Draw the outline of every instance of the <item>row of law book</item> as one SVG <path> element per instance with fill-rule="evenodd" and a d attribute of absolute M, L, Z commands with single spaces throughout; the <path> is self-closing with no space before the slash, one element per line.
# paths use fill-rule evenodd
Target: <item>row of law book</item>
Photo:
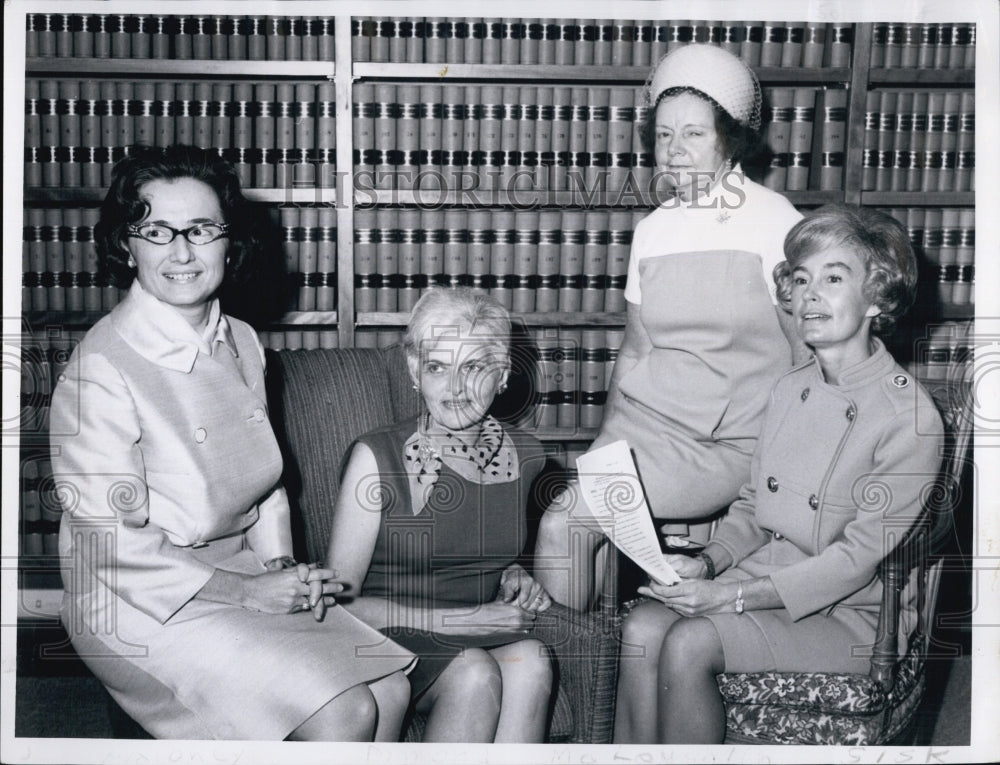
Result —
<path fill-rule="evenodd" d="M 870 64 L 871 68 L 954 69 L 970 69 L 975 67 L 976 37 L 976 24 L 971 22 L 915 23 L 877 22 L 873 25 Z"/>
<path fill-rule="evenodd" d="M 884 210 L 905 226 L 909 235 L 911 244 L 920 258 L 921 271 L 920 278 L 924 283 L 935 283 L 937 300 L 944 314 L 953 306 L 968 306 L 974 304 L 975 270 L 975 208 L 960 208 L 912 207 L 908 208 L 892 208 Z"/>
<path fill-rule="evenodd" d="M 646 211 L 604 210 L 551 210 L 467 209 L 429 210 L 382 207 L 355 210 L 354 253 L 355 309 L 358 313 L 408 311 L 427 288 L 467 286 L 488 292 L 510 310 L 517 313 L 580 312 L 624 312 L 624 293 L 632 232 Z"/>
<path fill-rule="evenodd" d="M 22 311 L 27 312 L 105 313 L 119 303 L 124 292 L 109 284 L 104 274 L 100 272 L 94 241 L 94 229 L 100 211 L 94 207 L 32 207 L 24 208 L 22 247 Z M 285 262 L 285 271 L 294 300 L 289 311 L 332 311 L 336 309 L 337 280 L 336 267 L 336 209 L 328 206 L 270 208 L 269 212 L 280 231 Z"/>
<path fill-rule="evenodd" d="M 640 136 L 641 127 L 649 112 L 640 89 L 630 87 L 575 86 L 394 84 L 388 83 L 360 83 L 353 89 L 353 158 L 356 173 L 372 188 L 410 190 L 430 193 L 471 187 L 504 190 L 619 190 L 629 186 L 646 191 L 654 181 L 653 156 L 644 150 Z M 774 154 L 767 182 L 775 190 L 836 189 L 842 188 L 848 92 L 843 88 L 777 87 L 767 89 L 765 136 Z"/>
<path fill-rule="evenodd" d="M 767 187 L 777 191 L 795 191 L 811 189 L 835 190 L 842 189 L 845 161 L 848 91 L 841 88 L 789 87 L 771 87 L 765 89 L 764 138 L 773 155 L 764 182 Z"/>
<path fill-rule="evenodd" d="M 335 186 L 335 107 L 333 83 L 180 81 L 62 80 L 29 78 L 25 86 L 25 184 L 30 187 L 106 187 L 110 183 L 113 164 L 134 145 L 163 146 L 180 143 L 216 149 L 234 164 L 245 187 Z"/>
<path fill-rule="evenodd" d="M 922 90 L 871 90 L 866 95 L 864 149 L 862 169 L 862 189 L 882 191 L 972 191 L 974 186 L 975 150 L 975 95 L 973 89 L 958 91 Z"/>
<path fill-rule="evenodd" d="M 26 57 L 57 57 L 139 59 L 290 61 L 334 61 L 334 18 L 315 16 L 262 16 L 122 14 L 29 13 L 26 17 Z"/>
<path fill-rule="evenodd" d="M 854 27 L 849 23 L 746 21 L 517 18 L 401 18 L 372 16 L 352 18 L 352 59 L 358 62 L 543 65 L 651 66 L 672 49 L 691 43 L 717 44 L 755 67 L 849 67 Z"/>

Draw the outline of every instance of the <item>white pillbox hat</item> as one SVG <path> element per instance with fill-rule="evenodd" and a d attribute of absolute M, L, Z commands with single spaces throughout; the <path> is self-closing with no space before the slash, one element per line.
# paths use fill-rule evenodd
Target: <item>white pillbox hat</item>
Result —
<path fill-rule="evenodd" d="M 737 121 L 755 130 L 759 130 L 761 123 L 761 89 L 755 74 L 743 61 L 718 46 L 703 44 L 690 44 L 670 52 L 661 58 L 652 71 L 646 86 L 646 98 L 649 105 L 654 106 L 662 93 L 670 88 L 687 87 L 700 91 L 714 100 Z"/>

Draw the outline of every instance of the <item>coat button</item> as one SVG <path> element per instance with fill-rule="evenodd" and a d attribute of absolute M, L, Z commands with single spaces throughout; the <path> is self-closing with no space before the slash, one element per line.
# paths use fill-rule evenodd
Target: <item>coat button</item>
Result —
<path fill-rule="evenodd" d="M 784 538 L 782 534 L 780 532 L 774 531 L 773 533 L 773 537 L 774 539 L 779 541 L 783 539 Z"/>
<path fill-rule="evenodd" d="M 810 393 L 810 390 L 807 386 L 801 393 L 801 399 L 803 402 L 806 401 Z"/>
<path fill-rule="evenodd" d="M 809 497 L 808 503 L 810 507 L 814 510 L 818 509 L 819 505 L 819 501 L 817 496 L 814 494 Z"/>
<path fill-rule="evenodd" d="M 266 416 L 263 409 L 258 408 L 254 412 L 253 417 L 255 421 L 259 423 L 264 421 Z"/>
<path fill-rule="evenodd" d="M 846 417 L 849 421 L 853 421 L 856 416 L 856 411 L 853 405 L 852 405 L 847 408 L 846 413 Z"/>
<path fill-rule="evenodd" d="M 194 438 L 197 443 L 202 443 L 206 440 L 207 436 L 207 431 L 203 428 L 198 428 L 194 433 Z"/>
<path fill-rule="evenodd" d="M 772 476 L 767 478 L 767 488 L 772 492 L 776 492 L 778 489 L 778 483 L 776 479 Z"/>

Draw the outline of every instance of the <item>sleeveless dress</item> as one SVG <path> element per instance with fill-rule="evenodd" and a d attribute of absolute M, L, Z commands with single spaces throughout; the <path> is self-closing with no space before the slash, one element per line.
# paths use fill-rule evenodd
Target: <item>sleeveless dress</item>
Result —
<path fill-rule="evenodd" d="M 444 462 L 427 504 L 414 515 L 403 455 L 404 442 L 417 430 L 417 419 L 411 419 L 370 432 L 357 440 L 372 449 L 378 466 L 383 497 L 382 520 L 369 570 L 361 587 L 361 594 L 416 608 L 475 608 L 497 598 L 502 572 L 523 553 L 527 538 L 526 509 L 533 483 L 544 463 L 545 454 L 535 437 L 504 427 L 504 436 L 515 444 L 521 477 L 507 483 L 479 484 L 465 479 Z M 526 639 L 526 633 L 507 633 L 478 636 L 444 635 L 423 630 L 394 627 L 382 630 L 394 641 L 421 657 L 409 676 L 415 697 L 425 690 L 463 647 L 494 647 Z"/>

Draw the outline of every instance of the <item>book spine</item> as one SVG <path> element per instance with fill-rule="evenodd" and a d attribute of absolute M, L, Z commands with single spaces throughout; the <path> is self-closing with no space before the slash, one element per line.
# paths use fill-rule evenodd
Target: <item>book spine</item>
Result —
<path fill-rule="evenodd" d="M 424 61 L 425 34 L 425 20 L 421 17 L 410 17 L 401 21 L 400 34 L 405 39 L 406 51 L 406 63 L 420 63 Z"/>
<path fill-rule="evenodd" d="M 902 63 L 902 51 L 904 36 L 904 25 L 901 23 L 889 23 L 887 26 L 884 67 L 889 68 L 899 68 Z"/>
<path fill-rule="evenodd" d="M 93 42 L 94 42 L 93 32 L 88 23 L 90 17 L 85 15 L 73 14 L 68 17 L 68 25 L 72 38 L 70 45 L 72 53 L 68 54 L 80 58 L 91 58 L 94 54 Z"/>
<path fill-rule="evenodd" d="M 422 211 L 421 221 L 424 229 L 420 247 L 421 270 L 428 287 L 447 284 L 447 277 L 444 271 L 444 244 L 446 236 L 444 214 L 442 210 L 433 209 Z"/>
<path fill-rule="evenodd" d="M 491 270 L 491 242 L 492 238 L 491 223 L 491 214 L 489 210 L 481 209 L 468 210 L 467 219 L 467 268 L 468 284 L 475 290 L 487 293 L 491 286 L 493 281 Z"/>
<path fill-rule="evenodd" d="M 956 189 L 956 176 L 958 139 L 960 115 L 961 94 L 956 91 L 946 91 L 943 96 L 942 117 L 941 152 L 941 166 L 937 188 L 932 190 L 943 191 L 950 191 Z"/>
<path fill-rule="evenodd" d="M 397 231 L 398 227 L 398 209 L 381 207 L 376 209 L 376 226 L 377 230 L 376 247 L 376 310 L 382 312 L 395 312 L 398 307 L 399 264 Z"/>
<path fill-rule="evenodd" d="M 512 294 L 512 308 L 514 312 L 527 313 L 536 311 L 536 294 L 538 274 L 539 212 L 519 210 L 514 215 L 513 277 L 515 284 Z"/>
<path fill-rule="evenodd" d="M 298 289 L 300 285 L 299 255 L 300 243 L 302 239 L 301 212 L 299 208 L 291 205 L 286 205 L 278 208 L 280 229 L 282 234 L 282 249 L 284 260 L 284 273 L 286 290 L 285 294 L 298 296 Z M 294 310 L 301 310 L 296 303 Z"/>
<path fill-rule="evenodd" d="M 297 286 L 297 311 L 317 311 L 317 287 L 319 282 L 318 261 L 318 248 L 320 235 L 319 226 L 319 208 L 311 205 L 300 208 L 300 237 L 296 280 Z"/>
<path fill-rule="evenodd" d="M 888 23 L 884 22 L 877 22 L 873 24 L 869 64 L 872 69 L 881 68 L 885 67 L 886 47 L 888 36 Z"/>
<path fill-rule="evenodd" d="M 937 25 L 937 37 L 933 61 L 933 67 L 939 69 L 944 69 L 949 68 L 952 53 L 951 52 L 954 45 L 954 26 L 950 23 L 942 23 Z"/>
<path fill-rule="evenodd" d="M 297 126 L 300 121 L 299 104 L 296 98 L 296 86 L 291 83 L 279 82 L 276 87 L 275 146 L 275 185 L 279 188 L 293 188 L 295 179 L 294 174 L 297 157 L 296 148 L 296 138 Z"/>
<path fill-rule="evenodd" d="M 522 118 L 524 100 L 517 86 L 504 86 L 502 90 L 500 116 L 500 136 L 499 177 L 494 180 L 491 188 L 499 188 L 508 195 L 513 189 L 516 173 L 521 162 L 520 125 Z"/>
<path fill-rule="evenodd" d="M 466 284 L 468 271 L 468 210 L 451 208 L 445 211 L 444 220 L 443 261 L 444 273 L 447 280 L 446 286 L 453 287 Z"/>
<path fill-rule="evenodd" d="M 175 110 L 174 131 L 177 143 L 193 144 L 194 86 L 192 82 L 183 81 L 175 83 Z"/>
<path fill-rule="evenodd" d="M 391 26 L 386 29 L 380 28 L 380 35 L 388 31 L 388 60 L 395 63 L 405 63 L 407 59 L 407 46 L 408 40 L 412 35 L 412 22 L 405 19 L 391 20 Z"/>
<path fill-rule="evenodd" d="M 910 152 L 913 121 L 913 92 L 899 92 L 897 102 L 896 124 L 893 138 L 894 156 L 891 185 L 891 191 L 905 191 L 911 156 Z"/>
<path fill-rule="evenodd" d="M 354 174 L 356 179 L 368 177 L 374 185 L 374 114 L 375 110 L 374 97 L 374 86 L 370 83 L 356 83 L 352 90 L 352 110 L 353 160 Z"/>
<path fill-rule="evenodd" d="M 792 119 L 794 89 L 785 87 L 775 87 L 765 89 L 767 108 L 765 116 L 765 139 L 773 154 L 769 170 L 764 182 L 767 188 L 778 191 L 785 190 L 788 177 L 790 138 L 790 130 Z"/>
<path fill-rule="evenodd" d="M 479 89 L 481 94 L 479 103 L 477 167 L 480 187 L 493 189 L 500 173 L 501 159 L 501 127 L 503 107 L 503 88 L 498 85 L 486 84 Z M 466 141 L 470 140 L 467 124 Z M 466 94 L 467 100 L 471 94 L 467 87 Z"/>
<path fill-rule="evenodd" d="M 82 182 L 81 147 L 82 143 L 80 105 L 80 82 L 76 80 L 63 80 L 58 83 L 59 99 L 58 103 L 59 119 L 59 146 L 57 153 L 60 165 L 61 182 L 64 187 L 79 187 Z"/>
<path fill-rule="evenodd" d="M 421 211 L 417 209 L 401 209 L 398 214 L 397 231 L 398 268 L 400 279 L 397 294 L 398 310 L 410 312 L 419 298 L 422 290 L 426 285 L 426 281 L 421 274 Z"/>
<path fill-rule="evenodd" d="M 155 145 L 156 109 L 157 105 L 155 83 L 151 81 L 137 81 L 134 85 L 134 100 L 133 104 L 134 110 L 135 142 L 141 145 L 150 146 Z"/>
<path fill-rule="evenodd" d="M 523 40 L 527 31 L 521 19 L 514 19 L 503 19 L 501 26 L 501 38 L 500 55 L 502 64 L 511 64 L 526 63 L 521 60 Z"/>
<path fill-rule="evenodd" d="M 577 312 L 581 310 L 584 284 L 584 251 L 586 239 L 585 212 L 577 210 L 567 210 L 562 213 L 562 226 L 559 269 L 560 279 L 559 302 L 559 310 L 563 312 Z"/>
<path fill-rule="evenodd" d="M 864 145 L 862 168 L 862 190 L 874 190 L 876 186 L 876 176 L 879 160 L 878 141 L 880 118 L 879 108 L 880 104 L 880 93 L 876 91 L 868 91 L 866 95 Z"/>
<path fill-rule="evenodd" d="M 119 134 L 118 126 L 121 119 L 121 103 L 117 100 L 115 83 L 111 81 L 100 81 L 101 112 L 101 144 L 104 148 L 103 158 L 102 181 L 102 186 L 110 186 L 112 178 L 112 170 L 114 162 L 121 156 L 121 148 L 118 142 Z M 44 135 L 44 121 L 43 123 L 43 137 Z"/>
<path fill-rule="evenodd" d="M 43 312 L 49 310 L 48 287 L 52 276 L 47 272 L 46 253 L 46 238 L 52 235 L 51 229 L 46 226 L 46 210 L 39 208 L 27 208 L 25 212 L 26 225 L 23 234 L 24 248 L 27 254 L 21 258 L 25 263 L 23 267 L 23 291 L 30 297 L 26 302 L 34 311 Z"/>
<path fill-rule="evenodd" d="M 820 137 L 820 164 L 818 188 L 824 190 L 840 190 L 843 185 L 843 174 L 845 163 L 848 93 L 844 88 L 827 88 L 821 92 L 822 125 Z"/>
<path fill-rule="evenodd" d="M 746 21 L 744 25 L 745 34 L 741 44 L 740 56 L 749 66 L 754 67 L 761 65 L 762 55 L 762 47 L 764 39 L 764 21 Z"/>
<path fill-rule="evenodd" d="M 131 36 L 129 16 L 126 14 L 115 14 L 111 16 L 112 27 L 111 36 L 111 45 L 112 57 L 117 58 L 130 58 L 132 53 L 131 46 Z"/>
<path fill-rule="evenodd" d="M 396 155 L 395 172 L 397 189 L 414 189 L 420 165 L 420 150 L 422 146 L 420 139 L 420 85 L 400 84 L 396 89 L 397 98 L 395 136 Z"/>
<path fill-rule="evenodd" d="M 436 179 L 435 188 L 444 189 L 445 183 L 441 177 L 440 170 L 442 163 L 443 135 L 443 116 L 445 107 L 441 85 L 424 85 L 419 86 L 417 162 L 420 187 L 424 187 L 425 179 Z"/>
<path fill-rule="evenodd" d="M 371 60 L 370 47 L 370 39 L 373 35 L 369 32 L 370 27 L 374 25 L 374 21 L 369 17 L 352 17 L 351 22 L 351 57 L 353 61 L 360 62 L 367 62 Z"/>
<path fill-rule="evenodd" d="M 670 30 L 667 23 L 658 21 L 652 21 L 651 28 L 650 63 L 654 65 L 666 54 L 668 43 Z"/>
<path fill-rule="evenodd" d="M 317 251 L 317 259 L 318 281 L 316 287 L 316 310 L 321 311 L 332 311 L 336 309 L 337 303 L 337 237 L 336 208 L 322 205 L 319 209 L 318 219 L 319 233 Z M 324 344 L 325 340 L 321 337 L 321 347 L 337 347 Z M 332 334 L 336 337 L 337 333 L 333 330 Z"/>
<path fill-rule="evenodd" d="M 209 38 L 210 56 L 213 60 L 225 60 L 230 58 L 229 40 L 233 33 L 231 16 L 217 15 L 207 19 L 206 33 Z"/>
<path fill-rule="evenodd" d="M 612 313 L 624 312 L 626 308 L 624 293 L 632 234 L 632 214 L 626 211 L 617 210 L 610 212 L 608 218 L 606 284 L 603 308 L 605 312 Z"/>
<path fill-rule="evenodd" d="M 41 110 L 42 109 L 40 85 L 38 79 L 29 78 L 25 79 L 25 113 L 24 146 L 25 152 L 24 163 L 24 181 L 25 187 L 37 187 L 43 185 L 42 159 L 41 147 L 42 143 Z M 89 82 L 91 88 L 96 87 L 96 83 Z"/>
<path fill-rule="evenodd" d="M 598 33 L 595 19 L 577 19 L 576 23 L 579 30 L 574 46 L 574 53 L 573 64 L 578 65 L 594 65 L 595 51 Z"/>
<path fill-rule="evenodd" d="M 285 20 L 284 30 L 285 36 L 285 53 L 284 60 L 289 61 L 297 61 L 302 60 L 304 36 L 303 22 L 301 17 L 287 17 Z"/>
<path fill-rule="evenodd" d="M 598 428 L 601 424 L 606 398 L 605 375 L 605 331 L 598 329 L 583 329 L 581 335 L 579 374 L 580 406 L 580 426 L 584 428 Z"/>
<path fill-rule="evenodd" d="M 935 55 L 938 42 L 938 28 L 936 24 L 920 24 L 919 37 L 917 44 L 917 56 L 916 67 L 923 69 L 933 68 Z"/>
<path fill-rule="evenodd" d="M 375 27 L 375 34 L 371 37 L 370 44 L 370 60 L 373 62 L 390 62 L 390 49 L 392 40 L 395 36 L 396 24 L 394 20 L 386 17 L 376 17 L 372 19 Z"/>
<path fill-rule="evenodd" d="M 543 18 L 537 20 L 541 35 L 539 39 L 538 50 L 538 63 L 544 65 L 551 65 L 555 64 L 556 58 L 556 45 L 561 36 L 561 30 L 554 18 Z"/>
<path fill-rule="evenodd" d="M 803 190 L 808 188 L 809 171 L 812 154 L 813 131 L 817 93 L 814 88 L 802 87 L 793 89 L 792 104 L 792 119 L 789 131 L 789 157 L 785 188 L 789 190 Z"/>
<path fill-rule="evenodd" d="M 287 25 L 288 21 L 287 17 L 281 16 L 268 16 L 265 36 L 266 40 L 266 60 L 273 61 L 281 61 L 286 60 Z"/>
<path fill-rule="evenodd" d="M 921 41 L 921 25 L 914 23 L 904 23 L 902 26 L 902 39 L 900 49 L 900 67 L 905 68 L 917 68 Z"/>
<path fill-rule="evenodd" d="M 78 276 L 78 282 L 83 293 L 83 310 L 89 313 L 96 313 L 101 311 L 101 285 L 99 275 L 99 262 L 96 249 L 94 230 L 99 218 L 99 209 L 92 207 L 82 208 L 79 235 L 82 251 L 82 269 Z"/>
<path fill-rule="evenodd" d="M 632 141 L 634 113 L 634 96 L 630 89 L 623 87 L 611 87 L 609 96 L 607 147 L 606 189 L 615 194 L 625 187 L 632 162 Z"/>
<path fill-rule="evenodd" d="M 101 106 L 99 81 L 94 80 L 86 80 L 80 83 L 80 121 L 81 135 L 80 140 L 81 186 L 93 188 L 102 186 L 102 168 L 104 149 L 101 144 Z M 26 173 L 26 183 L 28 178 Z"/>
<path fill-rule="evenodd" d="M 955 191 L 969 191 L 973 189 L 974 182 L 975 154 L 975 107 L 974 92 L 966 91 L 961 94 L 960 102 L 957 163 L 955 174 Z"/>
<path fill-rule="evenodd" d="M 897 115 L 898 94 L 894 91 L 882 91 L 880 95 L 880 104 L 879 108 L 880 120 L 878 139 L 878 151 L 879 159 L 876 171 L 876 190 L 887 191 L 892 188 L 892 180 L 894 160 L 894 145 Z"/>
<path fill-rule="evenodd" d="M 483 18 L 484 30 L 484 36 L 482 44 L 482 63 L 494 65 L 501 63 L 503 32 L 503 24 L 501 19 L 497 18 Z"/>
<path fill-rule="evenodd" d="M 394 176 L 396 153 L 396 86 L 392 84 L 376 83 L 374 87 L 374 149 L 373 153 L 374 167 L 374 188 L 379 189 L 393 189 L 395 180 Z"/>
<path fill-rule="evenodd" d="M 763 40 L 761 46 L 760 67 L 777 67 L 781 65 L 782 55 L 782 50 L 787 39 L 788 32 L 786 22 L 770 21 L 765 21 Z"/>
<path fill-rule="evenodd" d="M 574 63 L 576 42 L 581 32 L 574 19 L 562 18 L 555 20 L 555 26 L 558 30 L 558 35 L 555 39 L 554 54 L 555 58 L 554 63 L 559 66 L 570 65 Z"/>
<path fill-rule="evenodd" d="M 609 220 L 607 211 L 599 210 L 589 210 L 585 213 L 584 224 L 585 228 L 583 254 L 583 277 L 584 281 L 581 299 L 581 310 L 585 312 L 600 312 L 605 309 L 604 302 L 607 284 L 607 270 L 608 228 Z"/>
<path fill-rule="evenodd" d="M 559 211 L 543 210 L 539 215 L 537 270 L 540 280 L 537 293 L 536 308 L 537 312 L 551 312 L 559 310 L 560 276 L 560 250 L 562 215 Z"/>
<path fill-rule="evenodd" d="M 633 93 L 634 98 L 633 105 L 632 160 L 632 167 L 630 173 L 631 187 L 640 191 L 648 189 L 652 182 L 654 160 L 653 151 L 646 151 L 641 138 L 641 130 L 652 108 L 645 103 L 643 88 L 636 88 Z"/>
<path fill-rule="evenodd" d="M 535 426 L 539 428 L 552 428 L 558 424 L 558 406 L 560 398 L 557 385 L 558 365 L 557 358 L 560 354 L 558 329 L 553 328 L 533 330 L 533 340 L 538 352 L 539 393 L 537 399 Z"/>
<path fill-rule="evenodd" d="M 641 19 L 633 21 L 632 34 L 632 57 L 631 66 L 650 66 L 653 60 L 651 56 L 654 33 L 654 27 L 652 21 L 648 19 Z M 738 48 L 734 54 L 739 55 Z M 627 62 L 621 65 L 628 65 Z M 625 34 L 624 30 L 621 34 Z"/>
<path fill-rule="evenodd" d="M 154 93 L 155 104 L 154 111 L 153 144 L 159 147 L 166 147 L 175 143 L 175 86 L 173 82 L 156 82 Z M 251 95 L 247 97 L 248 102 L 252 97 L 252 86 L 246 85 L 246 89 Z M 238 83 L 237 90 L 241 87 Z"/>
<path fill-rule="evenodd" d="M 213 83 L 212 128 L 212 146 L 225 158 L 231 160 L 233 156 L 232 150 L 233 86 L 229 83 Z"/>
<path fill-rule="evenodd" d="M 803 66 L 803 50 L 805 38 L 805 22 L 788 22 L 785 38 L 782 44 L 780 66 L 786 68 Z"/>
<path fill-rule="evenodd" d="M 321 82 L 316 86 L 315 121 L 316 146 L 314 159 L 316 178 L 319 187 L 336 189 L 337 184 L 336 167 L 336 117 L 335 86 L 330 82 Z"/>
<path fill-rule="evenodd" d="M 961 265 L 958 261 L 958 247 L 960 240 L 960 212 L 958 208 L 943 208 L 941 212 L 940 227 L 939 261 L 945 273 L 949 289 L 942 289 L 939 293 L 942 303 L 946 306 L 957 304 L 961 302 L 968 303 L 968 294 L 961 288 Z"/>
<path fill-rule="evenodd" d="M 962 208 L 959 213 L 959 227 L 956 254 L 956 265 L 959 277 L 956 283 L 953 296 L 953 302 L 957 305 L 968 305 L 974 303 L 975 264 L 975 208 Z"/>
<path fill-rule="evenodd" d="M 592 124 L 590 107 L 588 101 L 588 88 L 571 88 L 571 118 L 569 128 L 569 159 L 567 171 L 569 189 L 579 189 L 585 186 L 586 173 L 590 162 L 587 141 L 588 133 Z"/>
<path fill-rule="evenodd" d="M 491 272 L 494 278 L 494 284 L 489 293 L 510 311 L 513 306 L 515 270 L 514 258 L 515 228 L 515 215 L 514 210 L 492 210 L 491 217 L 492 234 L 491 239 Z"/>
<path fill-rule="evenodd" d="M 96 14 L 90 17 L 90 23 L 94 36 L 94 58 L 111 58 L 111 30 L 112 20 L 110 14 Z"/>
<path fill-rule="evenodd" d="M 226 22 L 222 29 L 226 39 L 226 56 L 230 61 L 248 60 L 248 47 L 250 26 L 248 17 L 226 17 Z"/>
<path fill-rule="evenodd" d="M 440 164 L 444 188 L 456 186 L 461 182 L 460 174 L 467 163 L 467 153 L 464 149 L 464 131 L 466 120 L 466 107 L 463 87 L 456 85 L 444 85 L 442 89 L 443 103 L 441 125 L 441 145 Z"/>
<path fill-rule="evenodd" d="M 921 187 L 925 170 L 924 165 L 928 125 L 929 94 L 924 91 L 914 93 L 909 167 L 906 178 L 906 190 L 911 191 L 919 191 Z"/>
<path fill-rule="evenodd" d="M 360 313 L 372 312 L 376 310 L 376 248 L 378 236 L 376 225 L 376 212 L 375 208 L 363 209 L 355 209 L 354 222 L 354 267 L 355 289 L 355 312 Z"/>
<path fill-rule="evenodd" d="M 212 122 L 213 100 L 213 88 L 212 83 L 203 81 L 195 83 L 194 116 L 193 120 L 194 140 L 195 145 L 205 149 L 211 148 L 213 143 Z M 132 142 L 126 141 L 123 145 L 127 146 Z M 127 108 L 125 113 L 129 114 Z"/>
<path fill-rule="evenodd" d="M 836 22 L 829 24 L 827 38 L 829 42 L 828 49 L 829 57 L 826 65 L 830 67 L 846 67 L 850 66 L 852 48 L 854 37 L 854 29 L 852 23 Z"/>
<path fill-rule="evenodd" d="M 581 330 L 561 328 L 558 333 L 559 343 L 556 362 L 557 370 L 556 382 L 558 394 L 557 415 L 557 425 L 561 428 L 575 428 L 579 426 L 579 374 L 580 348 L 582 340 Z"/>
<path fill-rule="evenodd" d="M 539 122 L 539 90 L 546 90 L 531 86 L 521 86 L 520 93 L 522 104 L 517 129 L 516 147 L 518 148 L 517 166 L 515 172 L 513 189 L 518 190 L 537 188 L 536 178 L 540 159 L 537 143 L 536 132 Z"/>
<path fill-rule="evenodd" d="M 802 52 L 802 66 L 808 68 L 822 68 L 825 52 L 826 42 L 826 27 L 825 23 L 805 22 Z"/>
<path fill-rule="evenodd" d="M 45 269 L 43 273 L 42 282 L 46 288 L 47 296 L 47 309 L 54 311 L 67 311 L 65 288 L 64 289 L 66 267 L 65 254 L 63 250 L 63 243 L 60 239 L 63 219 L 63 211 L 58 208 L 47 208 L 45 212 Z"/>

